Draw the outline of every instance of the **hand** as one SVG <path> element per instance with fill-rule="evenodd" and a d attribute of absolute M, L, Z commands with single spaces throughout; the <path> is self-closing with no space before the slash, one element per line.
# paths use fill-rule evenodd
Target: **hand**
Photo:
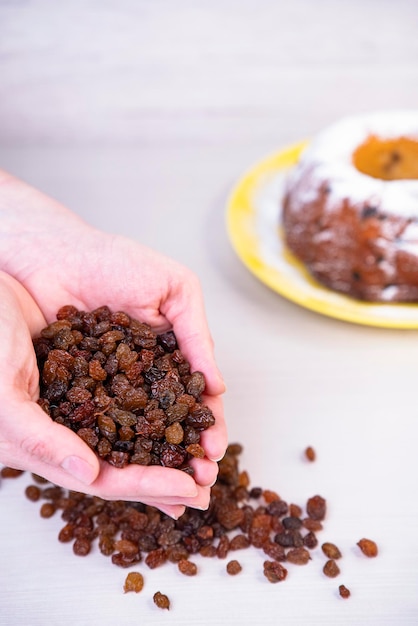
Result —
<path fill-rule="evenodd" d="M 110 499 L 127 499 L 147 502 L 177 517 L 185 506 L 207 507 L 209 490 L 217 475 L 217 460 L 223 456 L 227 441 L 221 396 L 225 386 L 216 366 L 199 283 L 192 272 L 173 261 L 126 238 L 107 234 L 92 228 L 68 210 L 39 192 L 4 173 L 0 173 L 0 218 L 3 234 L 0 238 L 0 267 L 11 276 L 2 275 L 2 288 L 5 293 L 0 321 L 7 346 L 3 346 L 14 358 L 12 372 L 1 383 L 6 385 L 0 417 L 0 458 L 4 463 L 39 473 L 55 483 Z M 149 324 L 158 332 L 173 328 L 179 345 L 194 370 L 203 371 L 207 382 L 207 394 L 203 400 L 213 409 L 216 424 L 201 435 L 207 458 L 194 460 L 195 480 L 180 471 L 154 466 L 150 467 L 130 466 L 121 470 L 99 462 L 95 454 L 71 431 L 51 421 L 33 401 L 37 396 L 37 374 L 30 337 L 54 319 L 57 311 L 64 304 L 72 304 L 87 311 L 107 303 L 114 310 L 121 310 Z M 22 404 L 32 417 L 23 419 Z M 19 352 L 14 346 L 19 336 Z"/>

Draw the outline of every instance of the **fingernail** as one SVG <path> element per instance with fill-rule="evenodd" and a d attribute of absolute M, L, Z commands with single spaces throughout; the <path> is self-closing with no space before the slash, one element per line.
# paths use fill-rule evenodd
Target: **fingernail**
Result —
<path fill-rule="evenodd" d="M 193 506 L 191 507 L 199 510 L 204 511 L 206 511 L 208 509 L 209 505 L 208 503 L 206 506 L 191 505 Z"/>
<path fill-rule="evenodd" d="M 210 460 L 217 463 L 221 461 L 225 455 L 223 454 L 218 458 L 210 458 Z"/>
<path fill-rule="evenodd" d="M 61 466 L 66 472 L 84 484 L 89 485 L 95 480 L 96 476 L 96 472 L 94 468 L 87 462 L 83 459 L 77 456 L 68 456 L 62 461 Z"/>

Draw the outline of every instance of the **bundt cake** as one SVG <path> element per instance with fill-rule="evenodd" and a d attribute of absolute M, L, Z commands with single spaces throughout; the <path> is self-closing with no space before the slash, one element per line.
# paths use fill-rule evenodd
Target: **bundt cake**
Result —
<path fill-rule="evenodd" d="M 369 114 L 343 119 L 318 134 L 303 152 L 297 165 L 292 169 L 286 182 L 281 217 L 285 241 L 288 247 L 322 285 L 361 300 L 373 302 L 418 302 L 418 111 L 397 111 Z"/>

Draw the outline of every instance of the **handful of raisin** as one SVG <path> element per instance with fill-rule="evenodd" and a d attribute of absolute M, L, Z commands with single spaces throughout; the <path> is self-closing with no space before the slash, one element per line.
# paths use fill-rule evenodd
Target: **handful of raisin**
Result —
<path fill-rule="evenodd" d="M 57 320 L 48 325 L 33 342 L 40 374 L 40 396 L 38 403 L 53 420 L 68 427 L 79 435 L 98 455 L 116 467 L 124 467 L 130 463 L 145 465 L 160 465 L 192 472 L 189 462 L 192 457 L 204 457 L 204 451 L 200 444 L 201 433 L 215 423 L 211 409 L 200 401 L 206 385 L 202 372 L 191 372 L 189 364 L 179 349 L 173 331 L 158 334 L 148 325 L 132 318 L 124 312 L 113 312 L 105 305 L 91 312 L 81 311 L 68 304 L 58 311 Z"/>

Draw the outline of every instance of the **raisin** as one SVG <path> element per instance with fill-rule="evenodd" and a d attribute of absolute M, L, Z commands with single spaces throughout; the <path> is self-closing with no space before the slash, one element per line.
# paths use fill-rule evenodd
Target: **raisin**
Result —
<path fill-rule="evenodd" d="M 205 456 L 205 451 L 201 445 L 197 443 L 193 444 L 191 444 L 187 446 L 186 451 L 192 456 L 196 458 L 204 458 Z"/>
<path fill-rule="evenodd" d="M 41 506 L 40 513 L 41 517 L 46 518 L 52 517 L 56 511 L 56 506 L 51 502 L 46 502 Z"/>
<path fill-rule="evenodd" d="M 39 500 L 39 499 L 41 495 L 41 490 L 35 485 L 30 485 L 26 487 L 25 494 L 28 499 L 34 502 Z"/>
<path fill-rule="evenodd" d="M 58 540 L 63 543 L 66 543 L 70 541 L 74 538 L 74 533 L 75 527 L 73 523 L 67 523 L 60 531 L 58 535 Z"/>
<path fill-rule="evenodd" d="M 307 563 L 311 558 L 309 553 L 306 549 L 302 547 L 297 547 L 299 548 L 294 548 L 288 551 L 286 555 L 286 560 L 293 564 L 299 565 L 303 565 Z"/>
<path fill-rule="evenodd" d="M 114 548 L 122 554 L 127 557 L 132 557 L 137 555 L 139 551 L 138 545 L 126 539 L 120 539 L 114 543 Z"/>
<path fill-rule="evenodd" d="M 184 435 L 184 430 L 179 422 L 175 422 L 169 426 L 165 430 L 165 437 L 167 442 L 174 444 L 179 444 L 183 441 Z"/>
<path fill-rule="evenodd" d="M 237 550 L 244 549 L 248 548 L 251 544 L 250 545 L 250 541 L 246 535 L 242 534 L 238 534 L 233 537 L 230 541 L 230 542 L 229 546 L 230 550 Z"/>
<path fill-rule="evenodd" d="M 321 547 L 323 552 L 329 559 L 333 559 L 335 560 L 341 558 L 341 553 L 338 547 L 334 544 L 329 542 L 324 542 Z"/>
<path fill-rule="evenodd" d="M 95 449 L 99 441 L 99 437 L 98 436 L 92 428 L 82 428 L 77 431 L 78 436 L 82 438 L 83 440 L 90 448 Z"/>
<path fill-rule="evenodd" d="M 286 556 L 284 548 L 275 542 L 267 541 L 263 546 L 263 550 L 265 554 L 274 560 L 281 561 L 286 561 Z"/>
<path fill-rule="evenodd" d="M 186 456 L 186 451 L 181 447 L 177 445 L 168 443 L 164 443 L 160 452 L 161 464 L 167 467 L 177 468 L 181 466 L 185 460 Z"/>
<path fill-rule="evenodd" d="M 226 566 L 226 570 L 229 575 L 235 575 L 239 574 L 242 570 L 242 567 L 238 560 L 232 560 L 228 562 Z"/>
<path fill-rule="evenodd" d="M 128 574 L 125 580 L 123 588 L 125 593 L 129 592 L 133 592 L 138 593 L 143 589 L 144 583 L 144 579 L 141 573 L 133 571 Z"/>
<path fill-rule="evenodd" d="M 291 517 L 300 518 L 301 518 L 302 514 L 302 510 L 300 506 L 297 505 L 292 503 L 292 504 L 289 505 L 289 514 Z M 301 526 L 302 524 L 302 520 L 300 520 L 301 522 Z"/>
<path fill-rule="evenodd" d="M 317 532 L 323 529 L 322 523 L 320 521 L 309 518 L 306 518 L 302 520 L 303 526 L 308 530 L 313 532 Z"/>
<path fill-rule="evenodd" d="M 204 452 L 200 445 L 200 432 L 215 424 L 211 409 L 199 402 L 206 386 L 202 372 L 190 372 L 190 366 L 178 348 L 174 333 L 170 331 L 159 336 L 146 324 L 132 318 L 123 311 L 113 312 L 105 305 L 90 312 L 79 311 L 73 305 L 66 305 L 57 312 L 57 321 L 50 324 L 33 341 L 42 378 L 41 395 L 38 403 L 51 418 L 75 431 L 99 456 L 116 467 L 124 467 L 129 463 L 146 465 L 155 464 L 178 468 L 193 474 L 188 462 L 193 457 L 203 458 Z M 144 439 L 150 439 L 161 444 L 147 450 L 134 444 Z"/>
<path fill-rule="evenodd" d="M 351 594 L 349 589 L 342 584 L 342 585 L 339 586 L 339 593 L 341 597 L 345 599 L 349 598 Z"/>
<path fill-rule="evenodd" d="M 229 551 L 229 544 L 230 542 L 228 536 L 225 534 L 220 537 L 216 550 L 216 554 L 218 558 L 222 559 L 226 558 L 227 555 Z"/>
<path fill-rule="evenodd" d="M 357 544 L 364 555 L 368 557 L 376 557 L 378 554 L 378 548 L 376 543 L 372 540 L 364 538 L 361 538 Z"/>
<path fill-rule="evenodd" d="M 340 574 L 340 570 L 337 564 L 334 559 L 329 559 L 325 564 L 323 568 L 323 571 L 326 576 L 332 578 L 336 577 Z"/>
<path fill-rule="evenodd" d="M 181 559 L 178 563 L 178 568 L 181 573 L 188 576 L 193 576 L 197 574 L 197 568 L 196 564 L 186 559 Z"/>
<path fill-rule="evenodd" d="M 302 522 L 299 518 L 291 516 L 292 517 L 286 517 L 282 519 L 282 523 L 285 529 L 290 530 L 297 530 L 302 526 Z"/>
<path fill-rule="evenodd" d="M 83 538 L 81 537 L 76 539 L 73 545 L 73 552 L 78 556 L 84 556 L 88 555 L 91 549 L 91 543 L 87 538 Z"/>
<path fill-rule="evenodd" d="M 318 544 L 318 540 L 315 534 L 311 531 L 304 536 L 303 541 L 304 545 L 309 549 L 314 549 Z"/>
<path fill-rule="evenodd" d="M 111 555 L 111 560 L 113 564 L 119 567 L 126 568 L 130 567 L 135 564 L 137 564 L 140 560 L 140 555 L 127 555 L 120 552 L 117 552 Z"/>
<path fill-rule="evenodd" d="M 167 560 L 167 556 L 165 550 L 161 548 L 152 550 L 148 553 L 145 559 L 145 562 L 150 569 L 154 569 L 164 564 Z"/>
<path fill-rule="evenodd" d="M 305 456 L 308 461 L 312 462 L 316 460 L 316 453 L 313 447 L 309 446 L 305 449 Z"/>
<path fill-rule="evenodd" d="M 318 495 L 316 495 L 308 500 L 306 509 L 307 513 L 310 518 L 318 521 L 322 521 L 326 514 L 326 503 L 325 499 Z"/>
<path fill-rule="evenodd" d="M 172 331 L 168 331 L 168 332 L 160 334 L 157 339 L 159 344 L 163 347 L 166 352 L 170 353 L 174 352 L 177 348 L 177 343 L 175 335 Z"/>
<path fill-rule="evenodd" d="M 264 574 L 269 581 L 269 582 L 274 583 L 280 582 L 286 579 L 288 571 L 279 562 L 275 561 L 264 561 Z"/>
<path fill-rule="evenodd" d="M 205 380 L 204 376 L 201 372 L 195 371 L 190 377 L 187 383 L 186 388 L 187 393 L 191 395 L 198 400 L 205 389 Z"/>
<path fill-rule="evenodd" d="M 170 607 L 170 601 L 167 595 L 163 594 L 159 591 L 158 591 L 153 595 L 153 600 L 157 607 L 168 610 Z"/>

